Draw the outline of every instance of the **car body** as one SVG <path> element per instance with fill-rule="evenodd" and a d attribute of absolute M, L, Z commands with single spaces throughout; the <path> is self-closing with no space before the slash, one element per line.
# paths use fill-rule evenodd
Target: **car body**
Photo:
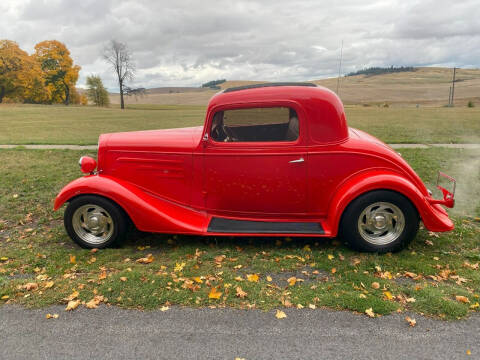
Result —
<path fill-rule="evenodd" d="M 444 189 L 444 199 L 434 199 L 419 177 L 399 154 L 376 138 L 362 131 L 348 127 L 342 102 L 333 91 L 310 84 L 281 84 L 257 85 L 228 89 L 213 96 L 208 105 L 204 126 L 186 128 L 102 134 L 99 139 L 97 171 L 92 158 L 81 158 L 82 167 L 88 175 L 75 180 L 62 189 L 55 200 L 54 209 L 83 196 L 99 197 L 112 203 L 141 231 L 160 233 L 205 235 L 298 236 L 335 237 L 342 231 L 342 218 L 350 204 L 368 193 L 383 191 L 404 199 L 408 204 L 411 219 L 421 219 L 428 230 L 437 232 L 453 230 L 453 224 L 443 206 L 453 207 L 453 192 Z M 367 222 L 377 221 L 380 228 L 385 221 L 395 222 L 396 210 L 381 208 L 382 198 L 374 199 L 380 206 L 363 215 L 363 228 L 372 227 Z M 372 251 L 395 250 L 390 244 L 371 244 L 366 247 L 353 246 L 362 250 Z M 88 232 L 88 208 L 77 220 L 77 226 Z M 81 245 L 88 247 L 104 247 L 102 241 L 90 244 L 84 241 Z M 102 216 L 101 210 L 97 215 L 92 224 Z M 402 248 L 410 239 L 402 241 Z M 414 225 L 410 232 L 417 233 Z"/>

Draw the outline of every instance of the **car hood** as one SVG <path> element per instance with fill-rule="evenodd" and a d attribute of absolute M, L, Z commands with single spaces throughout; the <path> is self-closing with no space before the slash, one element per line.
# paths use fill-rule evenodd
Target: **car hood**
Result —
<path fill-rule="evenodd" d="M 154 151 L 183 152 L 190 152 L 199 145 L 203 128 L 201 126 L 194 127 L 170 129 L 127 132 L 104 134 L 99 138 L 99 149 L 108 150 L 144 150 L 146 149 Z"/>

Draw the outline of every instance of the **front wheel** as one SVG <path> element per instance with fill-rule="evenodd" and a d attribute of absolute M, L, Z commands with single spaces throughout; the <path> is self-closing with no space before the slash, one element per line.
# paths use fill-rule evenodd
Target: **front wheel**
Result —
<path fill-rule="evenodd" d="M 120 242 L 125 238 L 128 228 L 128 218 L 120 207 L 113 202 L 105 198 L 92 195 L 84 195 L 73 199 L 66 208 L 64 216 L 64 224 L 67 232 L 72 239 L 79 245 L 84 248 L 104 248 Z"/>
<path fill-rule="evenodd" d="M 419 218 L 417 210 L 407 198 L 396 192 L 385 190 L 380 190 L 367 193 L 357 198 L 351 202 L 343 214 L 340 226 L 340 236 L 353 248 L 360 251 L 383 253 L 399 251 L 409 244 L 415 238 L 419 225 Z"/>

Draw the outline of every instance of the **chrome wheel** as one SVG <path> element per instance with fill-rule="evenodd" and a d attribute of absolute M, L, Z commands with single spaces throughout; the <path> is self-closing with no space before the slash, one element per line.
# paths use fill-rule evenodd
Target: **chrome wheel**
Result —
<path fill-rule="evenodd" d="M 72 223 L 75 233 L 84 241 L 92 245 L 101 245 L 110 239 L 114 231 L 114 223 L 110 214 L 105 209 L 100 206 L 92 204 L 86 204 L 76 209 L 72 217 Z"/>
<path fill-rule="evenodd" d="M 403 212 L 394 204 L 387 202 L 375 202 L 364 209 L 358 219 L 358 229 L 361 236 L 364 240 L 374 245 L 384 245 L 392 243 L 400 237 L 405 227 L 405 218 Z"/>

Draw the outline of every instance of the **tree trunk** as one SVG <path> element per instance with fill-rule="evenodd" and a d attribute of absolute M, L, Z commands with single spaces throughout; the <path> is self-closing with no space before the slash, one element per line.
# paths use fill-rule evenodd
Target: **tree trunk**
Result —
<path fill-rule="evenodd" d="M 4 97 L 6 92 L 6 90 L 4 86 L 0 87 L 0 103 L 2 103 Z"/>
<path fill-rule="evenodd" d="M 68 85 L 64 83 L 65 89 L 65 105 L 69 105 L 70 99 L 70 90 Z"/>
<path fill-rule="evenodd" d="M 123 88 L 123 84 L 120 80 L 119 84 L 120 90 L 120 95 L 121 109 L 124 109 L 124 97 Z"/>

